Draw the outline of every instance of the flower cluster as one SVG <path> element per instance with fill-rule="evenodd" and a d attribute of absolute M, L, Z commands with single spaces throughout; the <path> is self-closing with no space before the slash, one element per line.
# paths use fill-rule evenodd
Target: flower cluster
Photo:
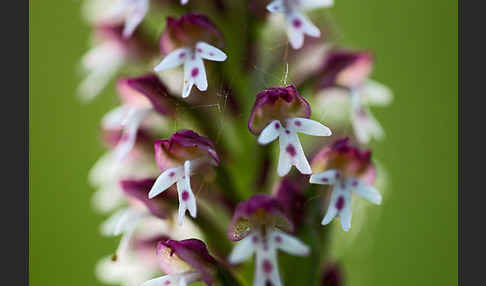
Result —
<path fill-rule="evenodd" d="M 338 217 L 343 230 L 350 231 L 353 210 L 352 197 L 356 195 L 378 205 L 383 199 L 376 186 L 377 169 L 365 144 L 383 137 L 383 129 L 370 111 L 370 106 L 390 104 L 392 94 L 386 87 L 369 79 L 375 59 L 370 52 L 344 49 L 324 40 L 321 35 L 329 30 L 322 18 L 306 12 L 310 10 L 321 11 L 335 4 L 330 0 L 276 0 L 272 1 L 240 0 L 104 0 L 86 2 L 85 16 L 93 28 L 93 47 L 80 61 L 86 76 L 78 88 L 82 100 L 93 100 L 114 78 L 120 104 L 104 116 L 101 122 L 102 139 L 108 150 L 90 171 L 90 183 L 97 189 L 93 198 L 94 208 L 105 214 L 113 213 L 101 227 L 103 235 L 121 236 L 119 247 L 97 265 L 97 274 L 103 282 L 131 286 L 187 285 L 198 280 L 207 285 L 247 285 L 252 280 L 255 286 L 282 285 L 292 277 L 304 285 L 341 285 L 342 276 L 333 257 L 320 251 L 321 245 L 329 242 L 327 229 L 333 218 Z M 297 266 L 279 262 L 278 251 L 292 255 L 292 259 L 310 260 L 318 275 L 312 275 Z M 249 277 L 244 265 L 255 255 L 253 277 Z M 326 117 L 329 109 L 342 118 L 339 124 Z M 274 82 L 264 77 L 283 73 L 282 80 Z M 268 44 L 273 41 L 281 43 L 269 53 Z M 272 19 L 283 17 L 284 23 L 280 28 Z M 345 101 L 346 105 L 335 105 L 336 101 Z M 259 33 L 268 27 L 272 33 Z"/>

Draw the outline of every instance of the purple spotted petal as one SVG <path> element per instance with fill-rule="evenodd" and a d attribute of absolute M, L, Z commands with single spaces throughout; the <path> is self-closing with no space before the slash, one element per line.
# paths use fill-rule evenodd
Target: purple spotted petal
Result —
<path fill-rule="evenodd" d="M 270 122 L 274 120 L 280 120 L 282 123 L 286 118 L 293 117 L 300 117 L 309 118 L 311 113 L 310 105 L 297 91 L 294 85 L 290 85 L 286 87 L 272 87 L 264 90 L 257 94 L 255 102 L 249 119 L 248 126 L 249 130 L 254 134 L 258 135 L 265 126 Z"/>
<path fill-rule="evenodd" d="M 164 56 L 177 49 L 183 47 L 194 47 L 198 41 L 202 41 L 217 47 L 222 48 L 224 47 L 224 41 L 221 33 L 211 21 L 209 18 L 204 15 L 195 13 L 189 13 L 177 18 L 168 17 L 166 28 L 161 37 L 159 43 L 160 51 Z"/>
<path fill-rule="evenodd" d="M 154 145 L 155 151 L 155 157 L 157 164 L 161 170 L 164 170 L 175 165 L 182 165 L 186 160 L 190 160 L 204 156 L 208 156 L 213 160 L 215 164 L 219 164 L 219 158 L 215 150 L 213 143 L 208 138 L 201 136 L 195 132 L 190 130 L 180 130 L 173 134 L 169 139 L 159 140 L 155 141 Z"/>
<path fill-rule="evenodd" d="M 281 181 L 278 187 L 276 194 L 276 198 L 278 202 L 282 205 L 285 215 L 289 218 L 294 226 L 297 227 L 301 225 L 305 212 L 304 203 L 305 205 L 305 197 L 303 194 L 301 186 L 303 185 L 290 178 L 284 177 Z"/>
<path fill-rule="evenodd" d="M 177 196 L 175 192 L 164 192 L 163 194 L 151 199 L 148 198 L 148 194 L 155 181 L 152 177 L 148 179 L 136 180 L 124 180 L 120 182 L 121 187 L 126 195 L 139 201 L 143 203 L 149 210 L 153 215 L 159 218 L 164 219 L 168 217 L 172 211 L 177 208 Z"/>
<path fill-rule="evenodd" d="M 360 178 L 370 185 L 373 185 L 376 177 L 376 171 L 375 167 L 371 161 L 371 150 L 364 150 L 350 145 L 349 138 L 343 138 L 336 141 L 330 145 L 325 147 L 314 156 L 311 163 L 313 173 L 318 173 L 326 170 L 333 169 L 338 170 L 340 175 L 346 177 L 351 177 Z"/>
<path fill-rule="evenodd" d="M 159 259 L 162 270 L 168 274 L 172 274 L 184 272 L 192 269 L 200 273 L 202 280 L 207 285 L 211 285 L 214 279 L 215 269 L 218 263 L 209 253 L 205 244 L 201 240 L 195 239 L 180 240 L 182 241 L 170 240 L 160 241 L 157 246 L 156 254 Z"/>
<path fill-rule="evenodd" d="M 352 88 L 359 85 L 368 77 L 372 70 L 374 64 L 374 60 L 372 54 L 368 52 L 354 52 L 343 50 L 334 50 L 329 53 L 324 63 L 320 72 L 319 88 L 323 89 L 332 86 L 341 86 L 349 88 Z"/>
<path fill-rule="evenodd" d="M 122 78 L 118 80 L 117 85 L 120 95 L 125 103 L 129 105 L 143 107 L 150 105 L 158 112 L 163 115 L 170 116 L 175 116 L 175 105 L 174 98 L 169 95 L 166 87 L 155 74 L 150 73 L 142 76 L 130 78 Z"/>
<path fill-rule="evenodd" d="M 235 211 L 231 222 L 228 229 L 228 236 L 233 241 L 238 241 L 244 238 L 251 232 L 253 228 L 262 226 L 274 226 L 286 231 L 293 231 L 293 225 L 284 214 L 281 206 L 277 200 L 265 194 L 255 194 L 248 200 L 238 204 Z"/>

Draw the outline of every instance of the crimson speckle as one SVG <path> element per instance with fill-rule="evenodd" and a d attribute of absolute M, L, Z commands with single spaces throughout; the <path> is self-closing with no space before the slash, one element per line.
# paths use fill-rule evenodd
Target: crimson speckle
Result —
<path fill-rule="evenodd" d="M 271 262 L 267 259 L 265 259 L 264 261 L 263 259 L 262 267 L 264 272 L 268 274 L 272 272 L 273 268 L 273 266 Z"/>
<path fill-rule="evenodd" d="M 322 182 L 327 183 L 329 181 L 328 178 L 322 178 L 321 180 Z"/>
<path fill-rule="evenodd" d="M 297 126 L 301 126 L 301 122 L 297 120 L 293 123 Z"/>
<path fill-rule="evenodd" d="M 340 196 L 336 202 L 335 206 L 339 211 L 344 207 L 345 201 L 343 196 Z"/>
<path fill-rule="evenodd" d="M 292 22 L 292 25 L 296 28 L 300 28 L 302 25 L 302 21 L 298 19 L 294 19 Z"/>
<path fill-rule="evenodd" d="M 340 173 L 338 172 L 336 172 L 335 177 L 337 180 L 340 176 Z"/>
<path fill-rule="evenodd" d="M 165 284 L 166 285 L 170 285 L 172 283 L 170 281 L 166 281 Z"/>
<path fill-rule="evenodd" d="M 296 156 L 296 151 L 295 147 L 291 144 L 287 145 L 286 149 L 285 149 L 288 154 L 292 157 Z"/>
<path fill-rule="evenodd" d="M 257 244 L 259 240 L 260 239 L 256 236 L 253 236 L 252 241 L 254 244 Z"/>
<path fill-rule="evenodd" d="M 277 235 L 275 238 L 275 240 L 277 243 L 281 243 L 282 241 L 282 240 L 281 236 Z"/>
<path fill-rule="evenodd" d="M 194 77 L 196 77 L 199 73 L 199 69 L 197 68 L 193 68 L 191 72 L 191 76 Z"/>
<path fill-rule="evenodd" d="M 198 48 L 197 51 L 197 52 L 202 53 L 202 49 Z"/>
<path fill-rule="evenodd" d="M 189 199 L 189 195 L 188 191 L 185 190 L 183 191 L 181 196 L 183 201 L 187 201 Z"/>
<path fill-rule="evenodd" d="M 185 57 L 186 55 L 186 53 L 185 52 L 181 52 L 179 55 L 179 59 L 180 57 L 181 59 Z"/>
<path fill-rule="evenodd" d="M 209 54 L 210 56 L 214 56 L 214 53 L 210 52 Z"/>
<path fill-rule="evenodd" d="M 290 131 L 286 129 L 285 132 L 286 134 L 290 134 Z"/>
<path fill-rule="evenodd" d="M 277 121 L 274 125 L 275 129 L 279 129 L 280 127 L 280 125 Z"/>
<path fill-rule="evenodd" d="M 353 180 L 352 185 L 354 187 L 356 187 L 358 185 L 358 181 L 357 180 Z"/>
<path fill-rule="evenodd" d="M 169 175 L 171 177 L 173 177 L 175 174 L 175 172 L 170 172 Z"/>

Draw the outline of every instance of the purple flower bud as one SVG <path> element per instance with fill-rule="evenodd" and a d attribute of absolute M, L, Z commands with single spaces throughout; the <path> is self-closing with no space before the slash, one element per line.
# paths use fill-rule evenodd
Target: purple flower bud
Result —
<path fill-rule="evenodd" d="M 323 274 L 322 279 L 322 286 L 339 286 L 343 285 L 343 280 L 341 271 L 339 266 L 335 264 L 327 266 Z"/>
<path fill-rule="evenodd" d="M 327 170 L 334 169 L 338 171 L 337 175 L 341 177 L 348 177 L 359 178 L 369 185 L 373 185 L 375 180 L 376 174 L 375 167 L 371 161 L 371 150 L 363 150 L 349 144 L 349 138 L 344 138 L 336 141 L 329 146 L 327 146 L 317 153 L 312 160 L 311 164 L 313 173 L 318 173 Z"/>
<path fill-rule="evenodd" d="M 281 206 L 277 200 L 265 194 L 255 194 L 247 201 L 239 203 L 237 206 L 231 222 L 228 229 L 228 236 L 233 241 L 238 241 L 242 239 L 257 228 L 268 226 L 273 226 L 288 231 L 293 231 L 293 225 L 284 214 Z"/>
<path fill-rule="evenodd" d="M 198 41 L 202 41 L 217 47 L 222 48 L 224 47 L 224 42 L 222 34 L 210 20 L 205 15 L 194 13 L 191 13 L 183 15 L 177 19 L 170 17 L 167 18 L 167 23 L 166 28 L 160 39 L 159 47 L 162 54 L 167 55 L 171 52 L 179 48 L 186 47 L 194 47 Z"/>
<path fill-rule="evenodd" d="M 155 74 L 150 73 L 142 76 L 130 78 L 122 78 L 118 80 L 117 85 L 120 97 L 121 97 L 125 104 L 132 106 L 141 108 L 152 107 L 160 114 L 172 117 L 175 115 L 175 103 L 173 98 L 169 95 L 166 87 Z"/>
<path fill-rule="evenodd" d="M 333 86 L 341 86 L 349 88 L 354 88 L 361 85 L 371 72 L 374 64 L 374 60 L 373 55 L 369 52 L 364 51 L 360 52 L 354 52 L 343 50 L 333 50 L 335 51 L 330 51 L 324 63 L 320 72 L 320 78 L 319 88 L 322 89 Z"/>
<path fill-rule="evenodd" d="M 257 94 L 255 102 L 249 119 L 248 126 L 249 129 L 253 134 L 258 135 L 266 125 L 274 120 L 278 120 L 284 123 L 286 118 L 296 117 L 309 118 L 311 113 L 310 105 L 297 91 L 294 85 L 290 85 L 286 87 L 272 87 L 264 90 Z"/>
<path fill-rule="evenodd" d="M 124 24 L 118 24 L 116 25 L 100 25 L 95 28 L 95 38 L 103 42 L 110 42 L 117 43 L 122 49 L 125 53 L 126 57 L 133 59 L 148 59 L 156 54 L 156 47 L 147 39 L 145 35 L 137 31 L 129 38 L 123 36 Z"/>
<path fill-rule="evenodd" d="M 137 200 L 143 203 L 149 210 L 153 215 L 159 218 L 164 219 L 170 215 L 171 211 L 176 209 L 177 203 L 177 197 L 175 196 L 175 192 L 166 192 L 164 196 L 159 196 L 155 198 L 151 199 L 148 198 L 148 194 L 156 179 L 148 178 L 150 179 L 136 180 L 124 180 L 120 182 L 122 188 L 124 193 L 128 196 Z"/>
<path fill-rule="evenodd" d="M 200 278 L 206 285 L 210 285 L 213 283 L 215 271 L 215 267 L 218 262 L 210 255 L 204 242 L 197 239 L 187 239 L 182 241 L 171 240 L 161 241 L 158 243 L 156 253 L 161 267 L 164 272 L 170 275 L 173 274 L 178 274 L 190 271 L 194 271 L 200 274 Z"/>
<path fill-rule="evenodd" d="M 208 138 L 201 136 L 195 132 L 190 130 L 180 130 L 173 134 L 169 139 L 159 140 L 155 141 L 154 145 L 155 151 L 155 157 L 157 164 L 162 171 L 170 167 L 178 165 L 183 165 L 186 160 L 196 159 L 202 157 L 209 157 L 217 165 L 219 162 L 219 158 L 215 150 L 213 143 Z"/>

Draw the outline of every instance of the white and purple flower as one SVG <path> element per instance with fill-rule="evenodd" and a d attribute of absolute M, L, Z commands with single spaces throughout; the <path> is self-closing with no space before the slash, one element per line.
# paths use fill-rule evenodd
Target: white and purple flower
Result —
<path fill-rule="evenodd" d="M 159 167 L 163 172 L 157 179 L 153 185 L 148 195 L 150 200 L 165 191 L 173 185 L 176 184 L 179 197 L 179 224 L 182 224 L 186 210 L 188 210 L 191 216 L 195 218 L 197 214 L 197 210 L 196 199 L 191 187 L 190 177 L 197 172 L 208 166 L 216 166 L 219 162 L 219 158 L 211 141 L 207 138 L 200 136 L 196 132 L 189 130 L 182 130 L 175 133 L 167 140 L 157 140 L 154 144 L 156 160 Z"/>
<path fill-rule="evenodd" d="M 301 256 L 305 256 L 309 254 L 309 248 L 298 239 L 282 231 L 283 230 L 290 231 L 294 228 L 292 224 L 285 216 L 279 204 L 275 199 L 263 194 L 256 194 L 247 201 L 239 204 L 236 209 L 228 231 L 229 238 L 234 241 L 239 241 L 233 250 L 229 257 L 229 262 L 233 264 L 237 264 L 249 259 L 254 253 L 256 257 L 255 270 L 253 286 L 264 286 L 268 285 L 281 286 L 282 283 L 278 267 L 277 256 L 278 249 L 291 254 Z"/>
<path fill-rule="evenodd" d="M 320 30 L 301 12 L 308 10 L 317 8 L 332 7 L 334 0 L 275 0 L 267 6 L 267 10 L 272 13 L 280 14 L 284 14 L 287 28 L 287 34 L 291 45 L 294 49 L 298 49 L 302 47 L 304 42 L 304 35 L 317 38 L 320 37 Z"/>
<path fill-rule="evenodd" d="M 292 166 L 296 166 L 299 171 L 304 174 L 311 174 L 312 170 L 308 162 L 298 137 L 297 133 L 299 132 L 315 136 L 329 136 L 332 134 L 329 128 L 316 121 L 309 119 L 311 111 L 308 102 L 302 97 L 298 93 L 295 86 L 291 85 L 286 87 L 275 87 L 269 88 L 257 94 L 256 100 L 248 124 L 249 130 L 258 136 L 258 143 L 264 145 L 269 143 L 279 138 L 280 148 L 280 152 L 277 173 L 281 176 L 285 176 L 290 170 Z"/>
<path fill-rule="evenodd" d="M 154 68 L 157 73 L 165 70 L 174 68 L 183 64 L 184 70 L 184 81 L 182 93 L 183 98 L 188 97 L 194 84 L 200 91 L 206 91 L 208 87 L 206 72 L 203 60 L 218 61 L 225 61 L 227 57 L 225 53 L 218 48 L 208 43 L 209 42 L 218 44 L 222 46 L 222 38 L 221 34 L 208 18 L 202 15 L 193 13 L 184 15 L 177 19 L 168 17 L 166 29 L 161 38 L 160 43 L 161 52 L 166 55 L 159 65 Z"/>
<path fill-rule="evenodd" d="M 322 221 L 322 225 L 326 225 L 330 223 L 334 217 L 339 216 L 341 225 L 344 231 L 348 231 L 351 226 L 351 219 L 352 215 L 351 200 L 352 194 L 360 196 L 377 205 L 381 204 L 382 197 L 378 191 L 372 186 L 375 180 L 376 172 L 374 165 L 371 162 L 371 152 L 358 149 L 349 145 L 349 139 L 346 138 L 335 141 L 330 147 L 326 147 L 313 157 L 312 166 L 315 171 L 320 170 L 324 170 L 324 172 L 316 172 L 310 178 L 310 183 L 315 184 L 328 185 L 332 185 L 333 187 L 327 211 Z"/>
<path fill-rule="evenodd" d="M 368 78 L 372 70 L 374 62 L 373 56 L 368 52 L 354 52 L 343 50 L 332 50 L 328 55 L 320 72 L 320 78 L 318 88 L 322 90 L 323 106 L 331 106 L 328 102 L 332 101 L 333 96 L 349 98 L 350 107 L 351 121 L 356 137 L 360 143 L 367 144 L 373 139 L 381 139 L 384 135 L 383 129 L 369 109 L 369 106 L 384 106 L 389 105 L 392 99 L 392 92 L 385 86 Z"/>

